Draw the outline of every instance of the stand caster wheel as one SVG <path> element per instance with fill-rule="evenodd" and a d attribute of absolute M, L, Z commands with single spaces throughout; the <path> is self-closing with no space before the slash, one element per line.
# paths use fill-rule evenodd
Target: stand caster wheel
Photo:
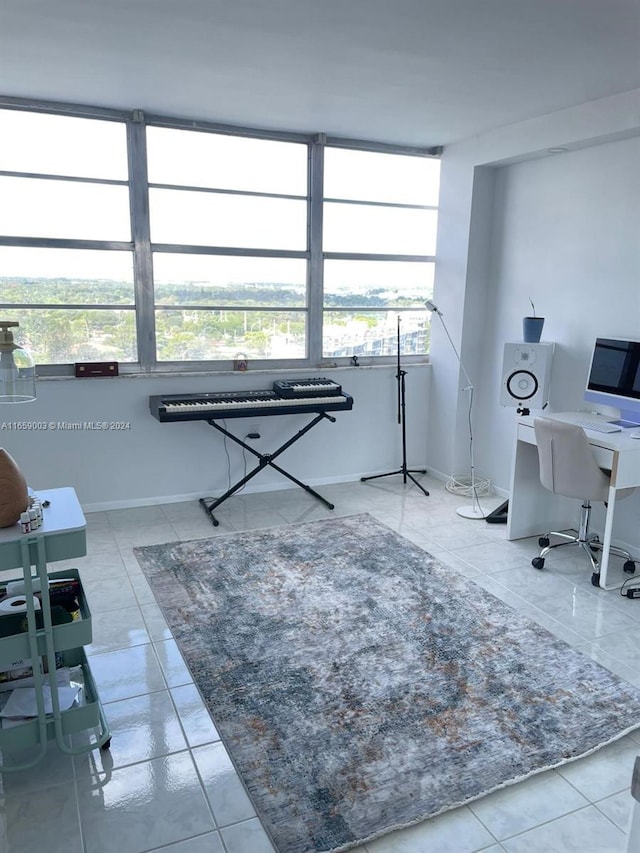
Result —
<path fill-rule="evenodd" d="M 599 573 L 598 573 L 593 572 L 591 578 L 591 584 L 595 587 L 599 587 Z"/>
<path fill-rule="evenodd" d="M 538 539 L 538 543 L 541 548 L 544 548 L 549 546 L 550 542 L 549 537 L 543 536 Z"/>
<path fill-rule="evenodd" d="M 532 566 L 535 568 L 539 570 L 543 569 L 545 562 L 544 558 L 540 557 L 537 557 L 532 560 Z"/>
<path fill-rule="evenodd" d="M 635 563 L 633 560 L 627 560 L 623 565 L 623 571 L 628 574 L 634 574 L 636 570 Z"/>
<path fill-rule="evenodd" d="M 110 738 L 99 748 L 102 750 L 109 750 L 110 748 L 111 742 L 111 738 Z"/>

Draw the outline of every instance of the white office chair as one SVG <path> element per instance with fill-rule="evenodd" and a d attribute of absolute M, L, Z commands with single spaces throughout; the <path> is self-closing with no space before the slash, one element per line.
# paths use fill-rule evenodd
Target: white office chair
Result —
<path fill-rule="evenodd" d="M 531 562 L 534 567 L 541 570 L 544 566 L 545 556 L 554 549 L 564 545 L 577 545 L 588 555 L 592 566 L 592 584 L 598 587 L 600 567 L 594 552 L 602 551 L 602 545 L 596 535 L 589 533 L 591 501 L 607 501 L 611 475 L 598 466 L 585 433 L 582 427 L 547 418 L 534 418 L 534 427 L 538 451 L 540 480 L 543 486 L 553 493 L 582 500 L 578 534 L 575 536 L 553 530 L 538 540 L 542 550 Z M 635 572 L 635 562 L 627 551 L 611 546 L 609 553 L 625 559 L 624 571 L 631 574 Z M 616 498 L 625 498 L 633 492 L 632 488 L 618 491 Z M 560 541 L 550 545 L 550 537 L 557 537 Z"/>

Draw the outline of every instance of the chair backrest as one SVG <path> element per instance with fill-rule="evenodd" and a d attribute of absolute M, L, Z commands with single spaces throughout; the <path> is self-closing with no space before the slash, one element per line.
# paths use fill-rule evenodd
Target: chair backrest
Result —
<path fill-rule="evenodd" d="M 540 480 L 543 486 L 554 493 L 584 500 L 607 501 L 610 477 L 599 468 L 596 461 L 583 428 L 579 426 L 548 418 L 535 418 L 534 423 L 539 459 Z"/>

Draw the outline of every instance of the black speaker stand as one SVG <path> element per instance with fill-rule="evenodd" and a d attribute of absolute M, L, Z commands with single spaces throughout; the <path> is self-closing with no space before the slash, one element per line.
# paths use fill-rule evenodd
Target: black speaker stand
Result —
<path fill-rule="evenodd" d="M 361 482 L 402 474 L 404 484 L 409 479 L 428 497 L 429 493 L 412 474 L 416 473 L 427 474 L 426 469 L 409 469 L 407 465 L 406 432 L 406 392 L 405 381 L 406 371 L 401 368 L 400 354 L 401 350 L 400 343 L 400 316 L 398 316 L 397 325 L 397 372 L 396 376 L 398 387 L 398 421 L 402 429 L 402 464 L 399 469 L 385 473 L 361 478 Z"/>

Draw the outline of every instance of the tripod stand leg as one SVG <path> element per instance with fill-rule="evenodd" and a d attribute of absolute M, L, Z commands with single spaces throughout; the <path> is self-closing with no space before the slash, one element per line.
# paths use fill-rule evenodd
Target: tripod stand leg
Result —
<path fill-rule="evenodd" d="M 416 480 L 412 475 L 408 469 L 406 473 L 410 480 L 426 495 L 424 496 L 429 496 L 429 491 L 424 488 L 419 481 Z M 419 469 L 421 470 L 411 469 L 418 473 L 426 473 L 426 469 Z"/>
<path fill-rule="evenodd" d="M 403 475 L 405 484 L 408 477 L 427 497 L 430 493 L 412 476 L 412 473 L 420 473 L 424 474 L 427 473 L 426 469 L 408 469 L 400 468 L 398 470 L 382 474 L 369 476 L 361 478 L 361 482 L 401 474 Z"/>
<path fill-rule="evenodd" d="M 366 481 L 395 475 L 404 473 L 402 468 L 395 471 L 390 472 L 381 474 L 368 476 L 364 477 L 361 477 L 361 483 Z"/>

